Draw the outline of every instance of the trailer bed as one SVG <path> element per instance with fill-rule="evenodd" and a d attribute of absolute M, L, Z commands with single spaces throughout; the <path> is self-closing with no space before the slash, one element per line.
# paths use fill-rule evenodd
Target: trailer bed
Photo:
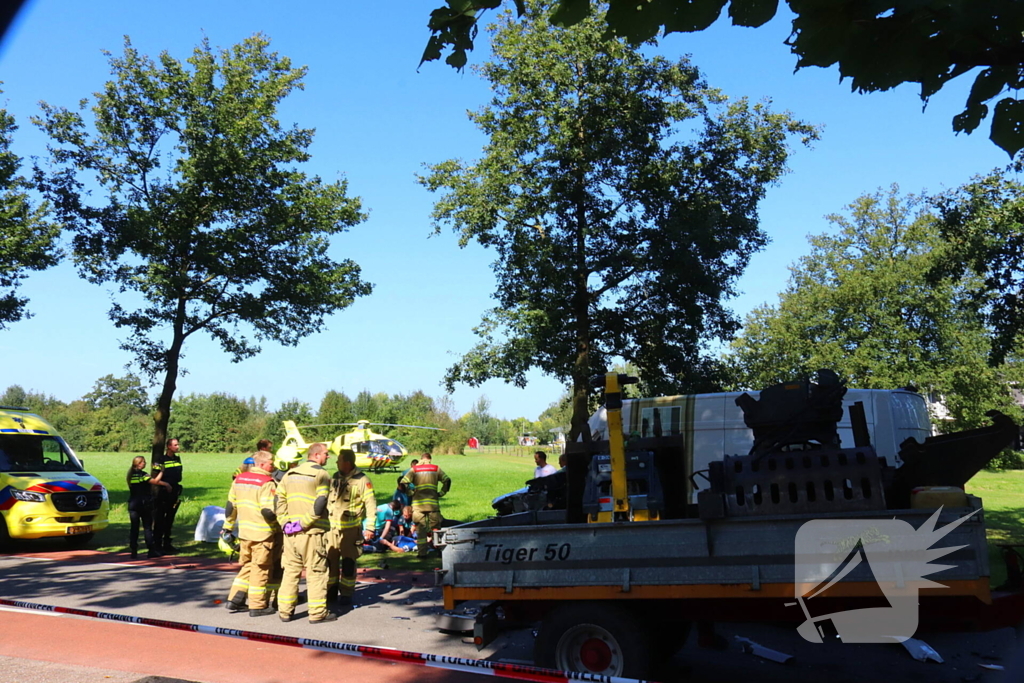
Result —
<path fill-rule="evenodd" d="M 444 551 L 441 582 L 447 609 L 467 600 L 595 600 L 793 598 L 798 595 L 795 574 L 795 541 L 799 528 L 809 521 L 806 514 L 738 518 L 710 521 L 696 519 L 604 524 L 566 524 L 560 511 L 522 513 L 452 527 L 439 532 L 437 538 Z M 922 589 L 922 595 L 971 597 L 982 603 L 991 603 L 989 584 L 990 572 L 981 499 L 969 497 L 969 507 L 941 510 L 936 529 L 952 523 L 969 513 L 975 514 L 935 544 L 939 547 L 961 546 L 938 561 L 947 568 L 929 577 L 943 586 Z M 900 519 L 919 530 L 936 510 L 909 509 L 815 515 L 815 519 L 871 520 Z M 877 584 L 869 566 L 863 562 L 828 591 L 835 598 L 877 595 Z"/>

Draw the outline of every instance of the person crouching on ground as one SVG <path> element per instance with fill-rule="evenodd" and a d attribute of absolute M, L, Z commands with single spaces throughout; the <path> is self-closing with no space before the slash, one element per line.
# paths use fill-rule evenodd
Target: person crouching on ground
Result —
<path fill-rule="evenodd" d="M 387 503 L 377 506 L 375 519 L 374 536 L 370 543 L 376 552 L 392 551 L 400 553 L 406 551 L 394 542 L 398 535 L 397 531 L 396 520 L 400 512 L 401 506 L 398 500 L 393 499 Z"/>
<path fill-rule="evenodd" d="M 273 566 L 277 534 L 280 529 L 275 510 L 276 481 L 270 476 L 274 468 L 272 453 L 261 451 L 252 456 L 255 463 L 251 471 L 240 474 L 232 484 L 225 510 L 225 520 L 222 534 L 229 534 L 237 519 L 239 544 L 239 561 L 242 565 L 231 587 L 227 607 L 231 611 L 239 612 L 245 610 L 245 600 L 247 595 L 250 617 L 256 617 L 274 614 L 276 610 L 268 605 L 267 586 Z"/>

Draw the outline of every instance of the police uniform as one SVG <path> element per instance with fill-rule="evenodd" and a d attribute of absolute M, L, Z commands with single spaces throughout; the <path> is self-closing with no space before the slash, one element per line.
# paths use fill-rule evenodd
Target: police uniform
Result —
<path fill-rule="evenodd" d="M 278 611 L 283 620 L 291 620 L 297 601 L 300 576 L 305 568 L 308 593 L 309 621 L 321 621 L 327 614 L 328 557 L 327 546 L 327 533 L 330 529 L 327 511 L 331 477 L 321 465 L 308 460 L 283 475 L 277 490 L 277 512 L 279 523 L 300 522 L 302 531 L 284 537 L 283 564 L 284 570 L 278 597 Z"/>
<path fill-rule="evenodd" d="M 421 462 L 406 472 L 401 482 L 415 486 L 412 496 L 413 522 L 417 528 L 417 548 L 419 557 L 426 556 L 432 530 L 440 527 L 441 521 L 439 498 L 447 493 L 451 485 L 451 479 L 437 465 Z"/>
<path fill-rule="evenodd" d="M 376 503 L 371 480 L 358 468 L 354 468 L 346 477 L 340 470 L 333 475 L 329 504 L 328 503 L 331 530 L 330 555 L 331 584 L 337 584 L 338 593 L 343 603 L 350 602 L 355 590 L 356 561 L 361 553 L 364 529 L 372 529 L 376 516 Z"/>
<path fill-rule="evenodd" d="M 273 566 L 274 547 L 276 536 L 280 529 L 276 518 L 275 501 L 276 484 L 269 474 L 259 468 L 239 475 L 231 486 L 225 512 L 224 529 L 231 529 L 237 519 L 239 544 L 239 562 L 243 564 L 230 589 L 229 602 L 240 606 L 244 595 L 248 595 L 248 606 L 250 610 L 264 609 L 268 606 L 267 586 Z"/>
<path fill-rule="evenodd" d="M 133 468 L 128 476 L 129 498 L 127 506 L 130 519 L 130 528 L 129 545 L 132 557 L 136 557 L 138 552 L 138 532 L 141 523 L 147 550 L 151 556 L 157 555 L 159 550 L 154 540 L 152 523 L 153 509 L 153 501 L 149 473 Z"/>
<path fill-rule="evenodd" d="M 154 475 L 159 472 L 163 473 L 161 480 L 170 485 L 170 489 L 161 486 L 155 487 L 153 531 L 155 544 L 167 551 L 172 548 L 171 537 L 174 520 L 180 504 L 180 498 L 183 488 L 181 484 L 183 472 L 182 462 L 178 454 L 165 453 L 153 460 L 153 468 Z"/>

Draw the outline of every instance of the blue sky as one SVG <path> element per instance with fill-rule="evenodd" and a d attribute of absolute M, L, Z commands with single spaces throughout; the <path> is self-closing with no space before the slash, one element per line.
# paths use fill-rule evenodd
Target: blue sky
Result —
<path fill-rule="evenodd" d="M 178 381 L 179 393 L 223 391 L 241 396 L 265 396 L 272 407 L 295 397 L 316 407 L 326 390 L 442 393 L 439 383 L 445 369 L 476 341 L 471 331 L 493 300 L 492 254 L 474 245 L 461 250 L 451 233 L 430 237 L 432 196 L 414 181 L 424 162 L 478 158 L 484 139 L 464 115 L 488 101 L 489 86 L 470 70 L 460 73 L 438 62 L 416 68 L 428 34 L 424 25 L 435 2 L 388 4 L 311 1 L 300 3 L 258 0 L 178 0 L 173 3 L 130 2 L 126 0 L 29 0 L 0 46 L 0 73 L 6 106 L 20 124 L 13 149 L 25 158 L 45 153 L 45 139 L 29 122 L 40 100 L 70 107 L 100 88 L 110 74 L 103 50 L 119 53 L 126 33 L 141 52 L 154 56 L 164 50 L 184 60 L 205 34 L 214 46 L 227 47 L 259 31 L 268 34 L 276 51 L 309 68 L 305 90 L 294 94 L 279 110 L 281 120 L 318 130 L 305 171 L 331 181 L 343 174 L 369 211 L 369 220 L 334 240 L 332 255 L 356 259 L 376 292 L 329 319 L 326 330 L 289 349 L 269 344 L 258 357 L 234 365 L 211 341 L 191 339 L 183 363 L 190 373 Z M 807 251 L 806 236 L 829 229 L 823 215 L 839 211 L 859 195 L 897 182 L 905 192 L 941 191 L 1007 162 L 1007 156 L 987 140 L 988 121 L 972 136 L 953 136 L 950 120 L 961 108 L 971 82 L 955 83 L 933 98 L 925 112 L 913 86 L 869 95 L 853 94 L 834 69 L 793 70 L 796 60 L 782 43 L 790 29 L 782 16 L 761 29 L 740 29 L 721 22 L 705 33 L 668 36 L 654 50 L 670 58 L 689 53 L 711 83 L 731 97 L 772 98 L 774 105 L 824 129 L 813 149 L 797 148 L 788 173 L 761 205 L 762 226 L 773 242 L 753 259 L 730 306 L 741 315 L 763 302 L 773 302 L 786 283 L 788 264 Z M 109 292 L 80 280 L 69 263 L 30 277 L 23 289 L 35 316 L 0 334 L 0 352 L 6 357 L 0 389 L 14 383 L 71 401 L 89 391 L 97 377 L 123 374 L 129 356 L 118 349 L 119 334 L 108 321 Z M 486 394 L 496 416 L 534 418 L 563 391 L 559 382 L 536 373 L 523 391 L 499 381 L 458 389 L 452 398 L 459 412 L 467 412 L 478 397 Z M 478 64 L 489 56 L 484 40 L 470 59 Z"/>

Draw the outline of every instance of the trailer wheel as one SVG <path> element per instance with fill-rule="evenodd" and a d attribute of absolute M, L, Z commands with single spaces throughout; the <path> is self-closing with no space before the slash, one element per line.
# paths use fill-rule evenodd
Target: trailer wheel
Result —
<path fill-rule="evenodd" d="M 644 625 L 625 609 L 594 603 L 569 603 L 556 608 L 543 620 L 535 646 L 535 660 L 538 666 L 564 671 L 641 678 L 647 675 L 651 662 L 651 649 Z"/>

